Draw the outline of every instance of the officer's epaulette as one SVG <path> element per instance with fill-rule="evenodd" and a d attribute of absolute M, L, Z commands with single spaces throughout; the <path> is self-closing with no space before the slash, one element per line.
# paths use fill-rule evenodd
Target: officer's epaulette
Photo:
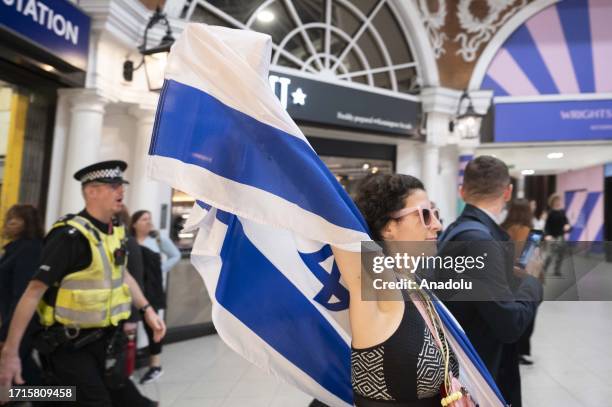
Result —
<path fill-rule="evenodd" d="M 53 230 L 57 227 L 67 227 L 65 231 L 68 235 L 73 236 L 78 236 L 79 234 L 77 229 L 73 227 L 68 225 L 66 222 L 76 217 L 78 215 L 74 214 L 66 214 L 58 219 L 53 226 Z"/>
<path fill-rule="evenodd" d="M 75 214 L 66 214 L 58 219 L 55 223 L 64 223 L 72 219 L 78 215 Z"/>

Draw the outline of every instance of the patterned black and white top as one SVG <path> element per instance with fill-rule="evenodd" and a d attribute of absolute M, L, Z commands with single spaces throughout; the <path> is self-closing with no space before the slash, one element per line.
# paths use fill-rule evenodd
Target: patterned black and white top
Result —
<path fill-rule="evenodd" d="M 362 399 L 380 401 L 403 403 L 411 402 L 411 406 L 416 401 L 430 399 L 439 395 L 444 378 L 444 356 L 419 311 L 411 301 L 406 301 L 404 313 L 398 329 L 384 342 L 370 348 L 360 349 L 352 348 L 351 357 L 351 374 L 353 391 L 357 399 Z M 458 378 L 458 365 L 455 357 L 451 350 L 450 359 L 451 372 Z M 443 333 L 439 331 L 438 335 L 443 339 Z"/>

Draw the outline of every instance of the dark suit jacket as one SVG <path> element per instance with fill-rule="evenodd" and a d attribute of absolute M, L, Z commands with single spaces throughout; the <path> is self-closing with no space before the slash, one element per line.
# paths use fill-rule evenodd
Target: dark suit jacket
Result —
<path fill-rule="evenodd" d="M 449 228 L 453 228 L 464 221 L 477 221 L 489 228 L 490 234 L 480 231 L 468 230 L 457 235 L 452 241 L 465 243 L 446 244 L 437 255 L 444 256 L 479 256 L 487 253 L 486 270 L 476 271 L 478 282 L 485 285 L 487 289 L 484 293 L 490 296 L 491 301 L 461 301 L 445 300 L 444 295 L 439 295 L 461 325 L 480 356 L 495 379 L 497 379 L 503 344 L 516 342 L 534 318 L 536 310 L 542 298 L 542 286 L 538 280 L 530 276 L 520 279 L 514 277 L 512 270 L 514 255 L 511 244 L 498 243 L 509 241 L 509 236 L 483 211 L 468 204 L 459 218 Z M 472 243 L 481 240 L 481 244 Z"/>
<path fill-rule="evenodd" d="M 4 341 L 8 333 L 9 324 L 18 302 L 25 290 L 30 280 L 40 265 L 42 249 L 42 239 L 30 239 L 20 238 L 5 245 L 5 253 L 0 259 L 0 317 L 1 321 L 0 332 L 0 341 Z"/>

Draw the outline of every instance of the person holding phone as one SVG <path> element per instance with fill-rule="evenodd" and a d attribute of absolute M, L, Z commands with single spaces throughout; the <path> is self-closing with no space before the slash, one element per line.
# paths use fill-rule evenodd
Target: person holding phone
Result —
<path fill-rule="evenodd" d="M 501 226 L 507 232 L 511 239 L 515 244 L 515 257 L 518 264 L 523 257 L 523 253 L 528 243 L 531 243 L 530 234 L 533 230 L 533 217 L 532 208 L 529 202 L 524 199 L 517 199 L 512 202 L 509 210 L 507 218 Z M 518 353 L 518 363 L 526 365 L 530 365 L 534 362 L 530 359 L 531 353 L 530 339 L 534 331 L 535 317 L 536 313 L 534 313 L 534 319 L 528 326 L 516 344 L 516 350 Z M 529 261 L 526 257 L 523 261 Z M 541 231 L 539 235 L 541 238 Z"/>
<path fill-rule="evenodd" d="M 511 198 L 513 189 L 508 168 L 504 162 L 494 157 L 485 155 L 477 157 L 466 165 L 460 195 L 467 204 L 458 219 L 448 226 L 438 241 L 438 257 L 481 256 L 486 253 L 491 261 L 487 262 L 486 271 L 478 273 L 478 283 L 488 288 L 483 292 L 487 297 L 479 301 L 462 301 L 441 297 L 445 304 L 460 324 L 489 371 L 498 384 L 505 400 L 515 407 L 521 407 L 520 377 L 517 373 L 518 363 L 505 362 L 505 345 L 516 343 L 532 321 L 542 297 L 542 285 L 534 275 L 540 271 L 529 266 L 525 275 L 511 272 L 516 255 L 506 243 L 511 238 L 500 225 L 503 209 Z M 469 277 L 469 272 L 462 275 Z"/>

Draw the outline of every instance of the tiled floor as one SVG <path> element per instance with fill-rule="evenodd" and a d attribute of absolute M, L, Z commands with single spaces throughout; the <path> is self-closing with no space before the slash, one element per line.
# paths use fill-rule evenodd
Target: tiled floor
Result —
<path fill-rule="evenodd" d="M 535 365 L 522 369 L 523 387 L 523 406 L 528 407 L 566 407 L 570 406 L 603 407 L 612 407 L 612 302 L 545 302 L 540 308 L 532 343 Z M 307 407 L 312 397 L 280 383 L 260 372 L 226 347 L 216 335 L 165 346 L 163 356 L 165 373 L 158 383 L 143 386 L 143 391 L 153 397 L 161 400 L 161 406 L 182 407 L 294 407 Z"/>

